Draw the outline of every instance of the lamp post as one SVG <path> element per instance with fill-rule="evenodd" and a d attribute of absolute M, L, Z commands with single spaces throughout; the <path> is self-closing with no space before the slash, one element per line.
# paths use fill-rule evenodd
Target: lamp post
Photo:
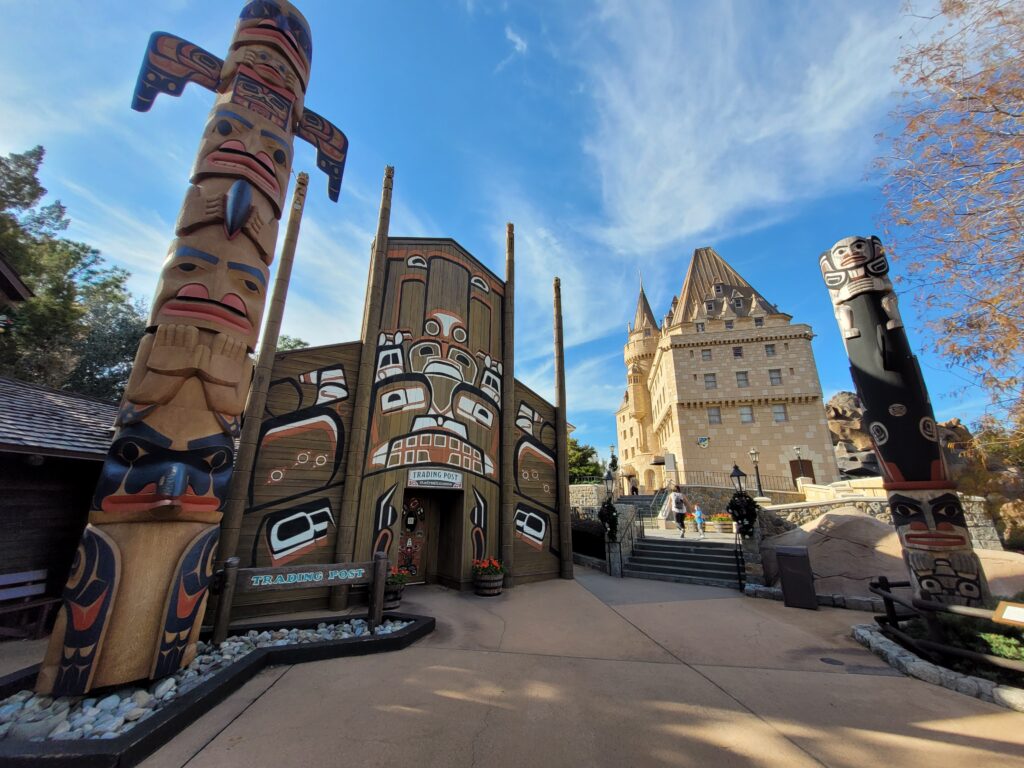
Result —
<path fill-rule="evenodd" d="M 750 458 L 755 470 L 756 485 L 758 497 L 763 497 L 764 495 L 759 469 L 759 452 L 753 447 L 749 452 Z"/>
<path fill-rule="evenodd" d="M 734 463 L 733 469 L 730 475 L 738 493 L 744 493 L 743 484 L 743 478 L 747 477 L 746 473 L 739 469 L 738 465 Z"/>
<path fill-rule="evenodd" d="M 614 476 L 611 468 L 607 469 L 603 479 L 604 484 L 607 495 L 607 500 L 610 501 L 612 497 L 612 493 L 614 485 Z"/>
<path fill-rule="evenodd" d="M 796 455 L 798 463 L 798 477 L 802 477 L 804 476 L 802 463 L 801 450 L 799 446 L 794 446 L 793 449 Z"/>

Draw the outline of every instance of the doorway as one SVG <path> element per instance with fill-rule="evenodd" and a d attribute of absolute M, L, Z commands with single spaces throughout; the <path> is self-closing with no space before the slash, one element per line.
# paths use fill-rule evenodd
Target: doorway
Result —
<path fill-rule="evenodd" d="M 797 477 L 809 477 L 812 483 L 816 482 L 813 468 L 813 464 L 811 460 L 803 459 L 791 460 L 789 462 L 794 487 L 797 487 Z"/>
<path fill-rule="evenodd" d="M 398 567 L 407 569 L 411 576 L 409 583 L 440 583 L 450 585 L 459 583 L 462 547 L 462 519 L 463 491 L 411 488 L 407 488 L 404 493 L 402 511 L 398 526 L 395 560 Z"/>

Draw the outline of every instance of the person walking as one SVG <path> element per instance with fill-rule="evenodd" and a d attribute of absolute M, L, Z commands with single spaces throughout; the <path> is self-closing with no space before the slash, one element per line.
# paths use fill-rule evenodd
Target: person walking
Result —
<path fill-rule="evenodd" d="M 639 493 L 639 488 L 635 481 L 631 484 L 631 495 L 638 495 Z"/>
<path fill-rule="evenodd" d="M 695 504 L 693 512 L 696 526 L 700 539 L 706 539 L 705 530 L 704 514 L 699 503 Z"/>
<path fill-rule="evenodd" d="M 675 521 L 681 533 L 681 538 L 685 538 L 685 501 L 683 495 L 681 494 L 679 486 L 675 486 L 673 491 L 669 497 L 669 503 L 675 514 Z"/>

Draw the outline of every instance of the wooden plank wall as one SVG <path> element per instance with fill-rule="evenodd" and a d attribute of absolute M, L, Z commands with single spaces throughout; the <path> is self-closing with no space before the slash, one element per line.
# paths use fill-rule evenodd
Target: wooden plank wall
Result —
<path fill-rule="evenodd" d="M 43 568 L 48 570 L 48 595 L 59 595 L 68 575 L 78 543 L 87 521 L 91 497 L 103 462 L 47 457 L 41 466 L 30 466 L 23 454 L 0 454 L 0 574 Z"/>
<path fill-rule="evenodd" d="M 357 386 L 360 343 L 354 342 L 277 353 L 275 360 L 238 549 L 242 567 L 268 567 L 332 561 L 337 534 L 354 394 Z M 238 595 L 233 615 L 239 618 L 267 613 L 267 605 L 273 605 L 273 612 L 326 608 L 328 591 L 327 587 L 296 592 L 278 592 Z"/>
<path fill-rule="evenodd" d="M 516 447 L 513 459 L 516 480 L 515 511 L 514 570 L 517 582 L 559 577 L 559 563 L 560 540 L 557 504 L 557 490 L 555 410 L 553 406 L 520 382 L 516 381 L 515 399 L 516 405 Z"/>
<path fill-rule="evenodd" d="M 372 382 L 371 409 L 357 525 L 355 558 L 366 559 L 376 551 L 386 551 L 393 562 L 397 561 L 401 512 L 410 469 L 446 469 L 462 474 L 463 488 L 456 520 L 439 527 L 450 541 L 435 542 L 443 559 L 457 559 L 458 585 L 471 582 L 471 559 L 499 554 L 500 402 L 504 283 L 453 241 L 393 238 L 389 242 L 375 371 L 365 379 Z M 452 501 L 458 504 L 458 491 L 444 491 Z"/>

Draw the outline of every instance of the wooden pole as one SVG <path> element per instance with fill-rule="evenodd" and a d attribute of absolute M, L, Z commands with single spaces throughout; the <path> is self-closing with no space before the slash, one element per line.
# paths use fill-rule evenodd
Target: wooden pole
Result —
<path fill-rule="evenodd" d="M 371 634 L 382 621 L 385 587 L 388 574 L 388 558 L 386 553 L 377 551 L 374 555 L 373 564 L 373 578 L 369 588 L 368 601 L 368 623 Z"/>
<path fill-rule="evenodd" d="M 261 424 L 271 377 L 303 212 L 309 176 L 301 171 L 297 176 L 289 219 L 280 257 L 272 295 L 267 311 L 265 324 L 248 399 L 243 415 L 241 434 L 221 527 L 221 539 L 218 552 L 218 560 L 221 565 L 236 554 L 240 535 L 240 529 L 248 498 L 248 490 L 254 467 Z"/>
<path fill-rule="evenodd" d="M 234 556 L 227 559 L 224 563 L 224 583 L 219 597 L 212 640 L 215 645 L 220 645 L 226 639 L 230 622 L 230 611 L 236 586 L 239 564 L 239 557 Z"/>
<path fill-rule="evenodd" d="M 335 562 L 349 562 L 353 555 L 370 410 L 370 400 L 376 362 L 376 346 L 380 325 L 384 275 L 387 255 L 394 168 L 388 165 L 385 170 L 377 229 L 372 247 L 362 329 L 359 375 L 359 382 L 356 392 L 351 433 L 349 437 L 344 492 L 335 549 Z M 330 606 L 331 610 L 341 610 L 348 606 L 349 586 L 342 585 L 331 589 Z"/>
<path fill-rule="evenodd" d="M 512 223 L 507 223 L 506 234 L 506 269 L 503 311 L 502 411 L 501 494 L 501 558 L 506 571 L 503 585 L 511 589 L 514 585 L 514 524 L 515 506 L 514 501 L 515 477 L 515 419 L 514 332 L 514 227 Z"/>
<path fill-rule="evenodd" d="M 557 476 L 557 492 L 560 533 L 561 577 L 567 579 L 573 579 L 572 542 L 571 520 L 569 504 L 568 473 L 568 437 L 566 405 L 563 335 L 560 283 L 559 277 L 555 277 L 553 282 L 554 300 L 554 347 L 556 380 L 555 385 L 556 438 L 557 454 L 556 464 Z"/>

